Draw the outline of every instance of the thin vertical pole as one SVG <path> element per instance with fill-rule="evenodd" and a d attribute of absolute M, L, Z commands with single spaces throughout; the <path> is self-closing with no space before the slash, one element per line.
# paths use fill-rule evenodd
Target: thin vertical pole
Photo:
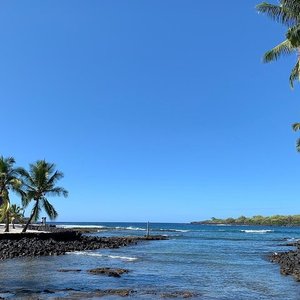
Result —
<path fill-rule="evenodd" d="M 147 237 L 151 236 L 150 235 L 150 231 L 149 220 L 147 223 Z"/>

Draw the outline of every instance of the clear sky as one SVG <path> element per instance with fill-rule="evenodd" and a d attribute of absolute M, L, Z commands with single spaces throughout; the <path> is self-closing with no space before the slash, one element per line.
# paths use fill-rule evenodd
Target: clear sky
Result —
<path fill-rule="evenodd" d="M 298 135 L 291 130 L 291 124 L 300 120 L 300 84 L 292 91 L 289 87 L 288 76 L 296 57 L 290 57 L 268 65 L 261 64 L 263 53 L 284 39 L 284 27 L 255 12 L 255 5 L 260 1 L 138 0 L 45 0 L 10 1 L 0 2 L 0 51 L 1 155 L 15 157 L 19 166 L 25 166 L 40 158 L 54 163 L 66 176 L 60 183 L 69 191 L 69 198 L 51 198 L 59 213 L 58 221 L 155 221 L 186 222 L 214 217 L 224 217 L 244 215 L 300 214 L 300 193 L 299 188 L 300 156 L 295 149 L 295 141 Z"/>

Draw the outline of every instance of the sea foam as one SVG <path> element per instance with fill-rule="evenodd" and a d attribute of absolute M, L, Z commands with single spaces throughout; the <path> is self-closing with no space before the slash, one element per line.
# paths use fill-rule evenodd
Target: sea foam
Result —
<path fill-rule="evenodd" d="M 82 255 L 87 256 L 100 257 L 113 259 L 117 259 L 125 261 L 135 261 L 139 259 L 135 257 L 120 256 L 116 255 L 108 255 L 97 253 L 95 253 L 87 251 L 76 251 L 74 252 L 69 252 L 66 254 Z"/>
<path fill-rule="evenodd" d="M 63 225 L 56 225 L 56 227 L 61 228 L 106 228 L 108 227 L 97 225 L 78 225 L 80 224 L 76 225 L 77 224 L 71 225 L 65 225 L 61 224 Z"/>
<path fill-rule="evenodd" d="M 255 233 L 262 234 L 267 233 L 274 232 L 274 230 L 241 230 L 241 232 L 250 233 Z"/>

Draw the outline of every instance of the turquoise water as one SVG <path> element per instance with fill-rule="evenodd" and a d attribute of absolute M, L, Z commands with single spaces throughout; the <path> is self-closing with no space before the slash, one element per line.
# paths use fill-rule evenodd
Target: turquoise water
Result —
<path fill-rule="evenodd" d="M 73 289 L 79 291 L 93 291 L 99 289 L 108 289 L 129 288 L 138 291 L 131 298 L 145 299 L 158 298 L 159 293 L 188 290 L 197 294 L 197 299 L 279 299 L 291 300 L 300 299 L 300 284 L 291 277 L 281 275 L 277 264 L 270 263 L 267 259 L 267 255 L 273 252 L 286 251 L 291 248 L 283 245 L 286 241 L 300 238 L 300 228 L 278 227 L 224 226 L 157 223 L 151 225 L 151 233 L 167 235 L 170 239 L 163 241 L 143 242 L 137 245 L 116 249 L 105 249 L 72 253 L 64 256 L 14 259 L 0 262 L 0 292 L 4 293 L 10 291 L 11 298 L 29 296 L 36 292 L 47 290 L 56 291 L 56 294 L 41 294 L 39 298 L 54 299 L 68 289 Z M 103 229 L 94 235 L 99 236 L 145 235 L 146 223 L 76 223 L 81 226 L 98 226 Z M 129 273 L 124 275 L 120 278 L 90 275 L 85 271 L 98 267 L 117 267 L 129 269 Z M 60 273 L 57 269 L 82 269 L 77 273 Z M 61 226 L 71 226 L 75 223 L 56 223 Z M 157 296 L 153 296 L 153 291 L 158 292 Z"/>

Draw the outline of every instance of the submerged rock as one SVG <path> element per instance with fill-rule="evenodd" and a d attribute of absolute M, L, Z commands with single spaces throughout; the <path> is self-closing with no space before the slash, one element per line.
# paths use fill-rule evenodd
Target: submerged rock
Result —
<path fill-rule="evenodd" d="M 122 274 L 126 273 L 130 272 L 129 271 L 125 269 L 121 269 L 103 268 L 96 268 L 88 271 L 90 273 L 96 275 L 106 275 L 112 277 L 121 277 Z"/>
<path fill-rule="evenodd" d="M 188 291 L 177 291 L 173 292 L 165 293 L 161 294 L 162 299 L 163 298 L 190 298 L 198 296 L 198 295 L 192 292 Z"/>
<path fill-rule="evenodd" d="M 127 297 L 131 295 L 136 292 L 136 291 L 129 289 L 110 289 L 106 290 L 98 290 L 90 292 L 75 291 L 70 293 L 68 296 L 63 297 L 63 299 L 67 300 L 71 299 L 74 300 L 89 299 L 93 299 L 102 297 L 111 296 Z"/>

